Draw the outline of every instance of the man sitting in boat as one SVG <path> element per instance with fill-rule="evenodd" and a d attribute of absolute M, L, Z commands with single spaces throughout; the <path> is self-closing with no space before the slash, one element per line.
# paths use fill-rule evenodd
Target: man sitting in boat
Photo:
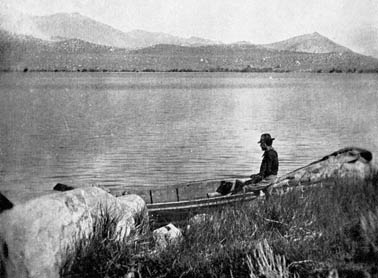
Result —
<path fill-rule="evenodd" d="M 250 179 L 245 182 L 239 181 L 241 180 L 236 180 L 235 183 L 223 181 L 214 194 L 209 192 L 208 196 L 211 197 L 217 196 L 217 194 L 222 195 L 234 194 L 242 191 L 246 192 L 255 191 L 259 192 L 261 187 L 267 198 L 269 197 L 271 188 L 264 188 L 275 181 L 277 177 L 278 168 L 279 164 L 278 159 L 278 154 L 272 146 L 273 140 L 276 138 L 272 138 L 270 134 L 266 133 L 261 135 L 259 143 L 261 148 L 264 152 L 263 157 L 260 168 L 260 172 L 257 174 L 250 175 Z"/>
<path fill-rule="evenodd" d="M 277 176 L 278 168 L 279 166 L 278 155 L 276 151 L 272 146 L 273 140 L 274 140 L 269 133 L 265 133 L 261 135 L 259 143 L 261 148 L 264 152 L 263 159 L 261 163 L 260 170 L 258 174 L 254 174 L 250 176 L 251 179 L 246 181 L 242 187 L 244 192 L 254 191 L 256 188 L 256 186 L 266 186 L 272 183 L 276 180 Z M 268 199 L 270 193 L 267 187 L 267 190 L 263 190 L 263 191 Z M 235 188 L 240 188 L 240 183 L 238 186 L 239 181 L 235 181 Z"/>

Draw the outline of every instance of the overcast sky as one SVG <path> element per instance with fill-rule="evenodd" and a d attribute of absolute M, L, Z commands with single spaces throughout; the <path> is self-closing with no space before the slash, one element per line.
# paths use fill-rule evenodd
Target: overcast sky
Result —
<path fill-rule="evenodd" d="M 378 0 L 15 0 L 0 0 L 2 4 L 27 14 L 44 15 L 61 12 L 77 12 L 112 26 L 123 31 L 129 31 L 135 29 L 157 32 L 162 32 L 184 37 L 195 36 L 221 41 L 226 43 L 244 40 L 254 43 L 264 43 L 273 42 L 316 31 L 339 43 L 354 47 L 352 43 L 363 39 L 361 33 L 378 32 Z"/>

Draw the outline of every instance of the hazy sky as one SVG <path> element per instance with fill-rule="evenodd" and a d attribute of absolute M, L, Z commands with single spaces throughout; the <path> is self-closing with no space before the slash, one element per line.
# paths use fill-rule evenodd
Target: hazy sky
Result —
<path fill-rule="evenodd" d="M 195 36 L 226 42 L 232 42 L 244 40 L 254 43 L 263 43 L 272 42 L 307 33 L 318 32 L 338 42 L 350 45 L 361 37 L 360 29 L 378 31 L 378 0 L 219 0 L 16 0 L 0 0 L 1 4 L 28 14 L 43 15 L 61 12 L 78 12 L 124 31 L 139 29 L 156 32 L 163 32 L 184 37 Z"/>

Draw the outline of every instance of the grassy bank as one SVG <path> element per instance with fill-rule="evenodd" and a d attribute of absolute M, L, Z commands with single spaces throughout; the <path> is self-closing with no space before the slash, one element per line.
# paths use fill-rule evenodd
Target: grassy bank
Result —
<path fill-rule="evenodd" d="M 378 277 L 378 186 L 370 184 L 346 185 L 340 184 L 336 186 L 308 189 L 304 192 L 294 191 L 281 196 L 272 196 L 269 201 L 260 201 L 227 208 L 219 212 L 208 212 L 212 215 L 206 221 L 192 225 L 189 230 L 184 230 L 183 240 L 179 245 L 171 246 L 161 253 L 147 252 L 141 253 L 137 243 L 120 243 L 112 240 L 116 220 L 105 214 L 102 218 L 106 221 L 98 221 L 92 237 L 80 242 L 61 273 L 65 277 L 122 277 L 133 268 L 138 268 L 142 277 L 292 277 L 327 277 L 330 271 L 337 271 L 340 277 Z M 145 235 L 145 241 L 152 239 L 148 231 Z"/>

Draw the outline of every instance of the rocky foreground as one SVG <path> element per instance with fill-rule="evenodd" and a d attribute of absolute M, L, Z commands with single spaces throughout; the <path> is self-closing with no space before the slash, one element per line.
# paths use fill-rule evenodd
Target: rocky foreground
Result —
<path fill-rule="evenodd" d="M 0 273 L 8 277 L 44 277 L 48 278 L 58 277 L 68 249 L 74 245 L 74 240 L 87 235 L 93 230 L 93 224 L 102 211 L 107 211 L 111 214 L 120 216 L 117 226 L 118 237 L 114 240 L 122 241 L 135 230 L 139 220 L 148 217 L 145 203 L 138 195 L 127 195 L 116 198 L 102 189 L 95 187 L 89 187 L 65 192 L 61 192 L 37 198 L 16 206 L 9 210 L 2 211 L 0 219 L 0 241 L 1 245 L 0 258 L 2 264 Z"/>

